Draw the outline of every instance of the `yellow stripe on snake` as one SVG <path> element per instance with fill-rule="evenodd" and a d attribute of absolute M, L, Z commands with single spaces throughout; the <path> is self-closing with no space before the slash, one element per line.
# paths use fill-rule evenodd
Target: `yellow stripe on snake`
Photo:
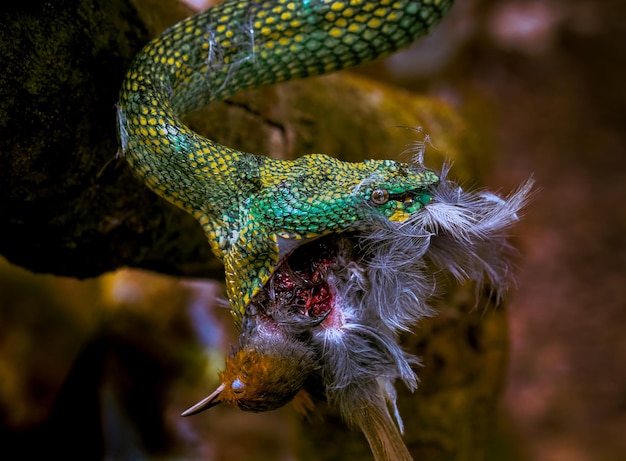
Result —
<path fill-rule="evenodd" d="M 487 280 L 497 288 L 505 285 L 509 262 L 502 254 L 509 251 L 503 230 L 517 219 L 516 212 L 523 206 L 530 183 L 505 200 L 488 193 L 471 194 L 421 165 L 379 159 L 350 164 L 322 154 L 306 155 L 289 162 L 234 150 L 198 135 L 180 121 L 182 115 L 246 89 L 336 71 L 375 59 L 407 46 L 434 26 L 453 4 L 450 0 L 230 0 L 177 24 L 150 43 L 138 54 L 124 81 L 120 95 L 118 118 L 121 152 L 139 178 L 156 193 L 194 216 L 202 225 L 215 255 L 225 264 L 226 292 L 241 335 L 238 352 L 228 358 L 219 389 L 184 414 L 192 414 L 224 401 L 246 410 L 261 411 L 282 406 L 314 381 L 331 403 L 337 405 L 346 419 L 363 429 L 377 459 L 410 459 L 387 407 L 395 408 L 394 380 L 401 379 L 412 389 L 417 383 L 410 365 L 413 359 L 401 350 L 396 335 L 430 312 L 426 303 L 434 289 L 432 267 L 448 270 L 459 279 Z M 400 428 L 402 424 L 396 409 L 394 415 Z"/>

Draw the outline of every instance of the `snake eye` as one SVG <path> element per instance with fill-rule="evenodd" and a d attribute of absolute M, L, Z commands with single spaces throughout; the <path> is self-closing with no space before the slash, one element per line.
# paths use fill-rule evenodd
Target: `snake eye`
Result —
<path fill-rule="evenodd" d="M 386 204 L 389 200 L 389 194 L 387 190 L 385 189 L 375 189 L 371 194 L 371 200 L 374 204 L 381 205 Z"/>

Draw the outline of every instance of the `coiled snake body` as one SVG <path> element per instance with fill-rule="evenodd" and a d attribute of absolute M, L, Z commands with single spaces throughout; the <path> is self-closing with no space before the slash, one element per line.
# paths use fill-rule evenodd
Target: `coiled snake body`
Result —
<path fill-rule="evenodd" d="M 180 121 L 182 114 L 249 88 L 325 73 L 363 63 L 405 47 L 439 21 L 452 4 L 452 0 L 231 0 L 177 24 L 147 45 L 137 56 L 121 88 L 118 117 L 121 152 L 137 175 L 152 190 L 194 216 L 203 227 L 215 254 L 225 265 L 227 295 L 241 332 L 239 350 L 227 360 L 220 388 L 184 414 L 192 414 L 224 401 L 246 410 L 261 411 L 283 406 L 301 391 L 317 386 L 330 402 L 339 407 L 345 419 L 363 429 L 377 460 L 411 460 L 397 429 L 402 425 L 395 403 L 394 381 L 398 378 L 413 390 L 417 379 L 410 365 L 415 360 L 401 349 L 397 335 L 431 312 L 426 302 L 435 290 L 436 272 L 446 270 L 460 280 L 487 281 L 496 292 L 505 288 L 509 270 L 505 229 L 515 221 L 531 187 L 531 181 L 505 199 L 486 192 L 468 193 L 441 175 L 425 169 L 419 160 L 415 165 L 382 159 L 350 164 L 322 154 L 306 155 L 290 162 L 233 150 L 196 134 Z"/>
<path fill-rule="evenodd" d="M 437 180 L 436 175 L 428 171 L 412 172 L 394 162 L 345 163 L 323 155 L 307 156 L 295 161 L 281 161 L 236 151 L 199 136 L 179 121 L 180 115 L 229 96 L 238 91 L 287 80 L 320 74 L 356 65 L 390 53 L 409 44 L 435 24 L 452 4 L 452 0 L 381 0 L 254 0 L 250 1 L 228 1 L 176 25 L 145 47 L 129 70 L 120 95 L 118 118 L 122 152 L 138 176 L 158 194 L 195 216 L 203 226 L 215 253 L 225 264 L 228 296 L 238 317 L 242 316 L 245 306 L 267 281 L 277 264 L 280 254 L 277 238 L 300 239 L 348 229 L 361 218 L 358 209 L 376 188 L 408 192 L 421 189 Z M 353 193 L 358 184 L 373 175 L 381 178 Z M 391 201 L 384 212 L 391 216 L 398 210 L 398 202 Z"/>

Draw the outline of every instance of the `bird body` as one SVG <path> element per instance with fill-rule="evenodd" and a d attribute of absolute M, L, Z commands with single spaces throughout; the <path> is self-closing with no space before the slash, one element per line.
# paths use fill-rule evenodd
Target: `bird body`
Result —
<path fill-rule="evenodd" d="M 468 193 L 446 178 L 446 171 L 438 173 L 426 169 L 418 157 L 414 163 L 370 159 L 359 163 L 344 162 L 323 154 L 306 155 L 294 160 L 280 160 L 234 150 L 198 135 L 180 121 L 181 115 L 245 89 L 329 72 L 366 62 L 405 47 L 437 23 L 454 2 L 445 0 L 229 0 L 172 27 L 147 45 L 135 59 L 121 88 L 118 112 L 120 151 L 138 178 L 158 194 L 194 216 L 202 225 L 214 254 L 224 263 L 227 295 L 236 324 L 241 331 L 238 351 L 227 359 L 219 389 L 183 414 L 188 416 L 225 401 L 247 411 L 265 411 L 284 405 L 302 390 L 315 388 L 340 409 L 345 419 L 363 430 L 378 461 L 411 459 L 400 435 L 401 421 L 395 405 L 394 383 L 398 378 L 413 390 L 417 381 L 411 366 L 417 361 L 400 349 L 397 336 L 431 311 L 427 303 L 435 289 L 434 271 L 447 270 L 461 280 L 489 281 L 496 290 L 505 288 L 509 267 L 505 229 L 515 222 L 531 187 L 530 181 L 504 200 L 490 193 Z"/>

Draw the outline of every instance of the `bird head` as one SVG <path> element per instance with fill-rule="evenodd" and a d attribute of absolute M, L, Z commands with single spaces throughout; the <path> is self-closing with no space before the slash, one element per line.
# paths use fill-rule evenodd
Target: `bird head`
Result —
<path fill-rule="evenodd" d="M 315 370 L 315 362 L 312 351 L 304 343 L 286 338 L 282 334 L 254 337 L 252 343 L 239 349 L 236 353 L 226 359 L 225 368 L 220 374 L 221 385 L 207 397 L 184 412 L 182 416 L 191 416 L 221 403 L 230 404 L 244 411 L 261 412 L 277 409 L 290 402 L 303 387 L 307 377 Z"/>

